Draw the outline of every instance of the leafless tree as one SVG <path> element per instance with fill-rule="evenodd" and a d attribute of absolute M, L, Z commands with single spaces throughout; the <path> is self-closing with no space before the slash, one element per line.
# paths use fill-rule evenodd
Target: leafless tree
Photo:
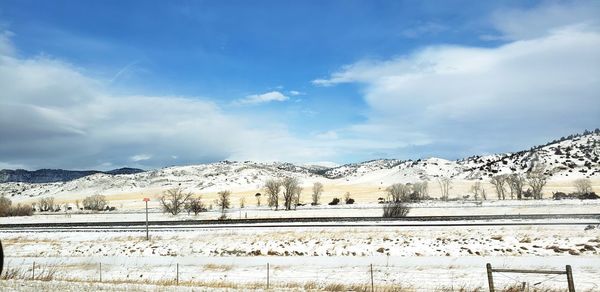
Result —
<path fill-rule="evenodd" d="M 86 197 L 83 201 L 83 205 L 84 209 L 89 210 L 96 211 L 100 211 L 104 210 L 108 203 L 105 196 L 97 194 L 90 196 Z"/>
<path fill-rule="evenodd" d="M 200 196 L 193 198 L 193 197 L 189 199 L 187 203 L 185 204 L 185 208 L 188 213 L 188 214 L 193 212 L 195 216 L 196 215 L 197 215 L 201 212 L 203 212 L 207 210 L 202 201 L 201 196 Z"/>
<path fill-rule="evenodd" d="M 450 178 L 444 177 L 440 177 L 442 178 L 438 178 L 437 181 L 440 187 L 441 193 L 441 199 L 444 200 L 448 200 L 449 196 L 449 192 L 451 188 L 452 190 L 452 181 Z"/>
<path fill-rule="evenodd" d="M 581 178 L 574 181 L 574 185 L 577 193 L 582 194 L 590 193 L 592 192 L 592 188 L 591 179 Z"/>
<path fill-rule="evenodd" d="M 224 190 L 217 193 L 216 205 L 220 208 L 222 215 L 221 214 L 221 219 L 225 219 L 226 217 L 226 209 L 230 208 L 231 203 L 230 199 L 231 193 L 229 190 Z"/>
<path fill-rule="evenodd" d="M 240 208 L 245 208 L 245 197 L 241 196 L 243 197 L 240 197 L 239 201 L 240 205 Z"/>
<path fill-rule="evenodd" d="M 527 181 L 532 190 L 532 194 L 534 199 L 542 199 L 542 188 L 547 184 L 548 177 L 545 173 L 545 168 L 541 165 L 536 165 L 527 175 Z"/>
<path fill-rule="evenodd" d="M 413 184 L 413 190 L 417 195 L 419 198 L 420 199 L 426 199 L 424 198 L 428 197 L 428 183 L 427 181 L 423 181 L 421 182 L 417 182 Z"/>
<path fill-rule="evenodd" d="M 39 207 L 40 211 L 44 212 L 45 211 L 53 211 L 54 209 L 54 198 L 52 197 L 45 197 L 47 198 L 43 198 L 39 199 Z"/>
<path fill-rule="evenodd" d="M 523 189 L 525 183 L 525 179 L 522 174 L 519 174 L 515 173 L 508 176 L 508 184 L 510 188 L 511 194 L 511 200 L 515 194 L 517 198 L 519 200 L 521 200 L 522 199 Z"/>
<path fill-rule="evenodd" d="M 508 178 L 507 175 L 496 175 L 491 178 L 490 183 L 494 186 L 499 200 L 505 200 L 506 198 L 505 194 L 506 192 L 506 186 L 508 182 Z"/>
<path fill-rule="evenodd" d="M 275 207 L 275 210 L 278 210 L 279 204 L 279 196 L 281 184 L 282 183 L 278 180 L 274 179 L 270 179 L 265 182 L 264 190 L 268 197 L 268 206 L 271 207 Z"/>
<path fill-rule="evenodd" d="M 283 188 L 283 192 L 284 204 L 286 210 L 291 210 L 292 205 L 295 194 L 296 196 L 297 189 L 299 186 L 299 182 L 297 178 L 291 177 L 287 177 L 283 179 L 282 178 L 281 184 Z"/>
<path fill-rule="evenodd" d="M 313 191 L 312 196 L 312 205 L 318 205 L 320 200 L 320 198 L 324 188 L 322 183 L 318 182 L 316 182 L 313 184 L 312 191 Z"/>
<path fill-rule="evenodd" d="M 386 189 L 388 194 L 388 201 L 395 202 L 400 202 L 407 201 L 409 197 L 411 190 L 411 186 L 400 183 L 397 183 L 390 186 Z"/>
<path fill-rule="evenodd" d="M 180 188 L 176 188 L 165 191 L 159 200 L 164 212 L 172 213 L 170 214 L 175 215 L 180 213 L 183 209 L 188 200 L 192 195 L 191 193 L 184 193 Z"/>
<path fill-rule="evenodd" d="M 482 200 L 486 200 L 486 194 L 485 190 L 482 185 L 481 182 L 477 181 L 471 186 L 470 191 L 474 194 L 474 198 L 475 200 L 479 200 L 480 195 L 482 199 Z"/>
<path fill-rule="evenodd" d="M 295 211 L 297 207 L 300 203 L 301 197 L 301 195 L 303 188 L 299 186 L 295 189 L 294 202 L 294 209 Z"/>

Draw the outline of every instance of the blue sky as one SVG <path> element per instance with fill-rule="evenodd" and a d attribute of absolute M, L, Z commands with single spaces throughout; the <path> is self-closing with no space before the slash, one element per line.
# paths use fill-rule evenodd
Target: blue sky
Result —
<path fill-rule="evenodd" d="M 599 2 L 593 1 L 142 1 L 5 1 L 0 1 L 0 89 L 0 135 L 0 168 L 91 168 L 106 169 L 124 166 L 149 168 L 232 159 L 239 160 L 346 163 L 379 158 L 417 159 L 433 156 L 455 159 L 470 155 L 518 150 L 600 125 L 600 94 Z"/>

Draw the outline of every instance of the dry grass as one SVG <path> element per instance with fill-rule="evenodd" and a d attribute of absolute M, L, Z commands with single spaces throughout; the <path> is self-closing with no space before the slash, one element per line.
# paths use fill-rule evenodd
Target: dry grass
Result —
<path fill-rule="evenodd" d="M 25 269 L 20 267 L 12 268 L 7 268 L 3 274 L 0 279 L 4 280 L 15 279 L 31 280 L 44 281 L 50 281 L 54 280 L 57 270 L 56 266 L 37 266 L 36 264 L 35 269 L 35 275 L 32 269 Z"/>
<path fill-rule="evenodd" d="M 219 271 L 224 272 L 229 271 L 234 267 L 231 265 L 213 264 L 205 264 L 204 266 L 203 264 L 203 269 L 207 271 Z"/>

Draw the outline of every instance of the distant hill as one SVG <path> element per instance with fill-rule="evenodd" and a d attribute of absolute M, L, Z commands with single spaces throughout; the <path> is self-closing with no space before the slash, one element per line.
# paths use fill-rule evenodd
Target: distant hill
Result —
<path fill-rule="evenodd" d="M 298 177 L 306 191 L 310 191 L 313 182 L 318 181 L 327 184 L 364 184 L 384 186 L 399 182 L 404 183 L 420 181 L 432 181 L 439 177 L 445 177 L 462 180 L 489 180 L 493 175 L 511 173 L 528 173 L 535 164 L 543 165 L 550 179 L 573 180 L 579 178 L 600 178 L 600 130 L 564 137 L 523 151 L 470 157 L 458 160 L 449 160 L 437 158 L 410 160 L 382 159 L 333 167 L 295 164 L 282 162 L 263 163 L 248 161 L 223 161 L 214 163 L 184 166 L 176 166 L 147 171 L 127 168 L 104 172 L 94 171 L 40 170 L 36 171 L 14 170 L 0 170 L 0 193 L 9 196 L 22 196 L 31 197 L 63 194 L 130 193 L 162 190 L 177 188 L 196 193 L 220 191 L 226 189 L 233 191 L 250 191 L 261 189 L 267 179 L 285 177 Z"/>
<path fill-rule="evenodd" d="M 77 171 L 58 169 L 43 169 L 31 171 L 21 169 L 13 170 L 0 170 L 0 183 L 13 182 L 36 183 L 64 182 L 99 173 L 114 175 L 127 174 L 133 174 L 143 172 L 144 170 L 133 168 L 121 168 L 113 170 L 105 171 L 87 170 L 81 171 Z"/>

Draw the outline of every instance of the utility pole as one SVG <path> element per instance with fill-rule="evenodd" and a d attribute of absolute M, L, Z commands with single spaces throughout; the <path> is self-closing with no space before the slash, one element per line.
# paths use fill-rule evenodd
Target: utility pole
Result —
<path fill-rule="evenodd" d="M 144 198 L 143 201 L 145 202 L 146 216 L 146 240 L 149 240 L 149 236 L 148 219 L 148 201 L 150 201 L 150 199 L 148 198 Z"/>

